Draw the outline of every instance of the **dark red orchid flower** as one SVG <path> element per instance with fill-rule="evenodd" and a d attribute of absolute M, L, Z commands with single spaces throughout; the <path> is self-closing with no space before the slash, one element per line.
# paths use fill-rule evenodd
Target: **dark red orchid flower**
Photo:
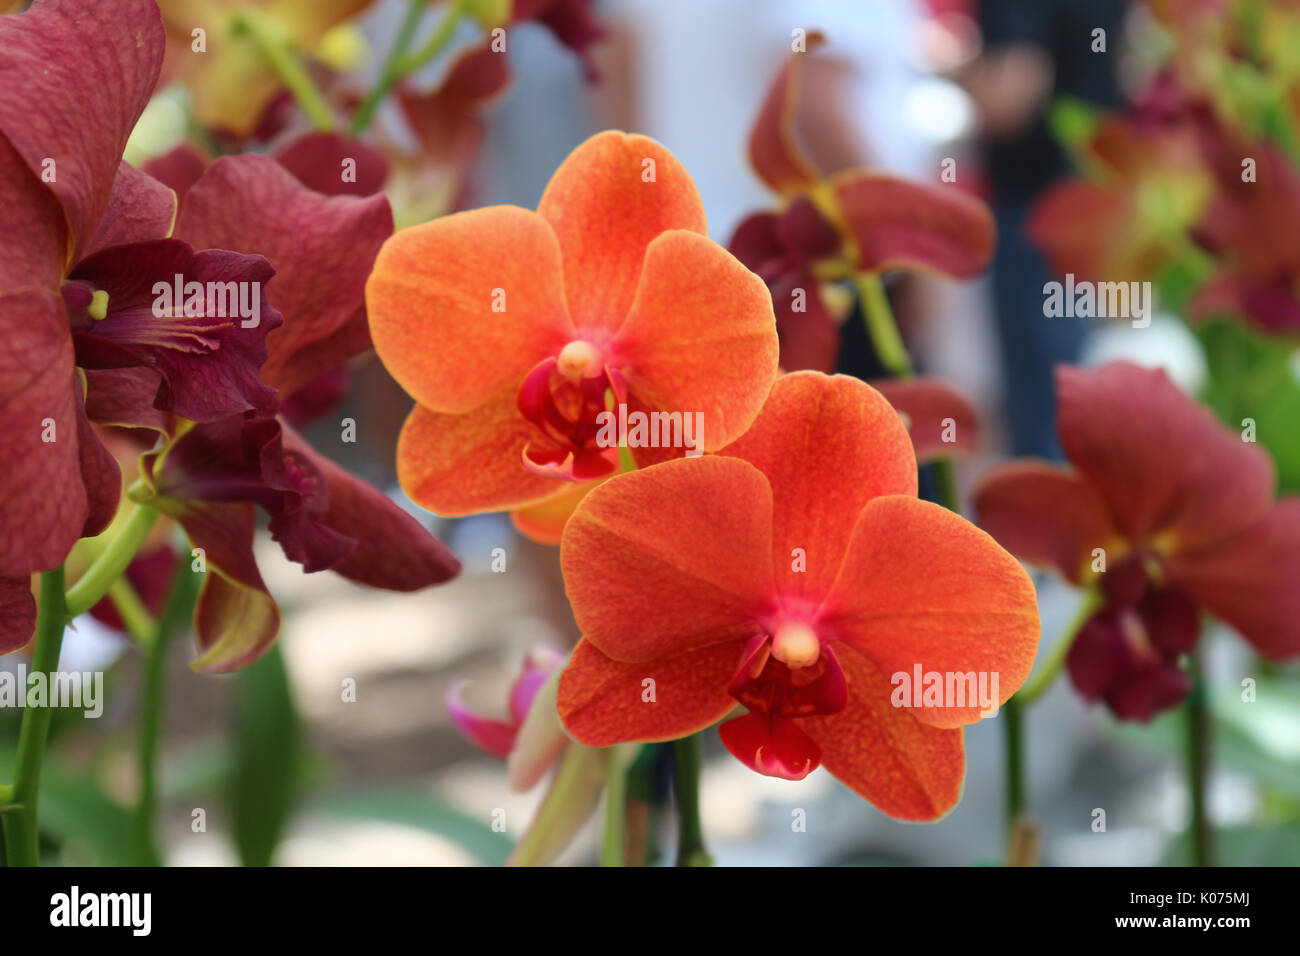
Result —
<path fill-rule="evenodd" d="M 450 579 L 460 568 L 454 556 L 387 497 L 317 453 L 272 410 L 251 412 L 201 424 L 132 414 L 129 402 L 114 424 L 150 427 L 165 435 L 164 443 L 141 460 L 145 486 L 136 496 L 181 524 L 208 568 L 195 617 L 201 653 L 195 669 L 221 672 L 243 666 L 264 652 L 279 631 L 279 613 L 256 567 L 252 550 L 256 507 L 269 516 L 271 533 L 287 555 L 310 571 L 329 569 L 366 584 L 398 590 L 412 590 Z M 363 288 L 377 251 L 392 229 L 391 213 L 384 196 L 324 195 L 308 188 L 277 161 L 264 156 L 244 155 L 216 160 L 186 193 L 176 233 L 199 245 L 260 251 L 277 271 L 273 292 L 285 322 L 267 338 L 268 355 L 261 377 L 289 402 L 369 346 Z M 98 373 L 92 388 L 112 373 L 117 396 L 140 386 L 137 372 Z M 114 410 L 95 406 L 100 417 L 111 418 Z"/>
<path fill-rule="evenodd" d="M 18 578 L 59 565 L 77 538 L 102 531 L 116 510 L 119 488 L 116 463 L 91 432 L 83 404 L 84 387 L 77 371 L 139 366 L 154 375 L 148 405 L 203 421 L 273 406 L 275 393 L 257 380 L 256 368 L 266 356 L 265 338 L 281 321 L 264 297 L 261 285 L 274 273 L 261 256 L 208 250 L 169 238 L 176 202 L 167 187 L 120 161 L 126 138 L 153 90 L 162 54 L 163 30 L 153 0 L 39 0 L 26 13 L 0 18 L 0 204 L 8 216 L 0 258 L 0 320 L 10 344 L 0 364 L 4 425 L 0 446 L 8 463 L 0 506 L 0 522 L 6 530 L 0 550 L 0 577 Z M 159 298 L 158 289 L 176 284 L 182 294 Z"/>
<path fill-rule="evenodd" d="M 826 39 L 816 31 L 807 35 L 807 52 L 794 54 L 777 76 L 764 101 L 749 140 L 750 163 L 760 179 L 782 198 L 779 210 L 752 214 L 738 225 L 728 246 L 732 253 L 767 282 L 773 298 L 781 344 L 781 366 L 788 371 L 807 369 L 834 371 L 839 351 L 839 310 L 823 295 L 827 285 L 864 274 L 908 268 L 962 279 L 974 276 L 987 267 L 994 247 L 995 229 L 991 214 L 981 201 L 960 189 L 916 183 L 842 164 L 851 151 L 834 141 L 843 123 L 800 123 L 800 113 L 825 113 L 825 103 L 806 104 L 800 90 L 809 59 L 814 58 Z M 802 142 L 797 141 L 798 129 L 815 126 Z"/>
<path fill-rule="evenodd" d="M 975 496 L 980 523 L 1006 548 L 1024 560 L 1053 566 L 1074 584 L 1096 589 L 1101 605 L 1078 632 L 1066 662 L 1075 688 L 1089 701 L 1103 700 L 1122 719 L 1144 720 L 1184 699 L 1191 686 L 1179 660 L 1197 644 L 1202 610 L 1234 628 L 1264 656 L 1282 660 L 1300 652 L 1300 497 L 1274 502 L 1275 476 L 1268 454 L 1226 429 L 1160 372 L 1119 361 L 1091 371 L 1062 366 L 1057 372 L 1059 436 L 1072 469 L 1036 462 L 1012 462 L 991 471 Z"/>

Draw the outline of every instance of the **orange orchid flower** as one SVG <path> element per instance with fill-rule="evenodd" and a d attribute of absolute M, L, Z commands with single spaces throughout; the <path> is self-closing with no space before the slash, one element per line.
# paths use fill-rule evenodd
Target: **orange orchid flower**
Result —
<path fill-rule="evenodd" d="M 552 543 L 581 490 L 619 471 L 619 450 L 600 414 L 660 413 L 701 424 L 687 452 L 715 451 L 738 438 L 756 417 L 776 375 L 778 346 L 770 298 L 762 281 L 706 235 L 705 212 L 688 173 L 667 149 L 646 137 L 610 131 L 596 135 L 577 148 L 553 175 L 536 212 L 506 205 L 466 211 L 397 232 L 381 249 L 366 289 L 374 347 L 391 374 L 417 402 L 398 443 L 400 483 L 415 502 L 445 517 L 514 509 L 524 530 Z M 683 448 L 630 447 L 639 465 L 684 454 Z"/>
<path fill-rule="evenodd" d="M 759 773 L 800 780 L 820 764 L 891 817 L 920 820 L 936 819 L 957 803 L 964 771 L 963 727 L 1009 699 L 1030 671 L 1040 636 L 1034 589 L 1022 566 L 985 533 L 945 508 L 917 499 L 916 459 L 904 424 L 882 395 L 857 379 L 798 371 L 780 379 L 750 431 L 716 455 L 671 461 L 612 478 L 586 496 L 565 528 L 560 554 L 566 588 L 583 636 L 559 682 L 558 710 L 570 734 L 588 746 L 680 738 L 715 724 L 741 703 L 749 712 L 721 725 L 722 740 L 733 755 Z M 910 697 L 902 687 L 916 672 L 989 677 L 987 706 L 958 696 Z"/>

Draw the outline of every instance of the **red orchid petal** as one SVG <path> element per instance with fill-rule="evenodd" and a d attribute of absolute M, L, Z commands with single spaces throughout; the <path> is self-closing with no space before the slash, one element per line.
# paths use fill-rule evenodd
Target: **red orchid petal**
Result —
<path fill-rule="evenodd" d="M 68 254 L 68 230 L 61 207 L 55 197 L 26 166 L 22 159 L 4 137 L 0 135 L 0 206 L 5 212 L 5 227 L 0 258 L 0 296 L 15 291 L 35 288 L 55 289 L 63 278 Z"/>
<path fill-rule="evenodd" d="M 1139 543 L 1162 531 L 1172 536 L 1171 549 L 1194 549 L 1218 541 L 1260 520 L 1272 506 L 1275 473 L 1268 455 L 1218 423 L 1212 414 L 1178 389 L 1163 371 L 1145 369 L 1127 362 L 1113 362 L 1091 371 L 1062 366 L 1057 369 L 1059 435 L 1067 457 L 1100 492 L 1120 532 Z"/>
<path fill-rule="evenodd" d="M 194 670 L 207 673 L 220 673 L 238 669 L 258 659 L 269 649 L 279 631 L 280 617 L 278 608 L 268 592 L 255 563 L 253 552 L 255 517 L 252 505 L 241 503 L 216 503 L 154 498 L 149 503 L 182 525 L 193 547 L 201 549 L 207 570 L 200 591 L 194 620 L 200 657 L 190 665 Z M 183 554 L 179 573 L 195 573 Z"/>
<path fill-rule="evenodd" d="M 663 233 L 648 244 L 636 296 L 612 347 L 621 365 L 629 390 L 651 409 L 703 414 L 704 435 L 694 437 L 704 451 L 713 451 L 738 438 L 756 418 L 777 373 L 778 344 L 770 296 L 761 279 L 708 237 L 680 229 Z"/>
<path fill-rule="evenodd" d="M 106 210 L 94 234 L 84 246 L 82 253 L 83 259 L 111 246 L 169 237 L 174 225 L 177 212 L 177 198 L 172 189 L 124 161 L 119 166 Z"/>
<path fill-rule="evenodd" d="M 446 708 L 458 730 L 476 747 L 493 756 L 505 759 L 513 748 L 518 728 L 517 723 L 508 723 L 499 719 L 484 717 L 474 712 L 464 703 L 462 693 L 466 681 L 456 681 L 447 693 Z"/>
<path fill-rule="evenodd" d="M 1106 695 L 1106 704 L 1119 719 L 1146 722 L 1159 713 L 1177 706 L 1187 697 L 1192 688 L 1192 682 L 1187 674 L 1174 665 L 1150 665 L 1122 676 Z"/>
<path fill-rule="evenodd" d="M 768 212 L 749 215 L 737 226 L 728 244 L 728 250 L 746 267 L 768 282 L 774 281 L 787 266 L 787 251 L 781 242 L 777 229 L 778 215 Z"/>
<path fill-rule="evenodd" d="M 325 376 L 342 371 L 343 364 L 373 348 L 364 304 L 341 326 L 329 335 L 305 345 L 293 353 L 276 375 L 276 386 L 286 400 Z"/>
<path fill-rule="evenodd" d="M 420 226 L 402 230 L 384 244 L 365 290 L 371 333 L 380 359 L 406 391 L 425 407 L 444 412 L 470 412 L 506 386 L 516 387 L 538 362 L 557 353 L 573 335 L 565 304 L 559 243 L 545 220 L 534 213 L 512 206 L 497 206 L 446 216 Z"/>
<path fill-rule="evenodd" d="M 771 292 L 780 344 L 780 367 L 786 371 L 811 370 L 832 374 L 837 366 L 840 349 L 840 329 L 822 297 L 821 284 L 809 271 L 795 271 L 781 278 L 772 287 Z M 795 311 L 796 304 L 802 305 L 803 311 Z"/>
<path fill-rule="evenodd" d="M 55 160 L 55 176 L 48 186 L 62 204 L 75 245 L 82 246 L 91 238 L 107 204 L 127 138 L 152 94 L 161 64 L 165 39 L 159 12 L 153 0 L 41 0 L 24 14 L 0 17 L 0 132 L 23 158 L 29 169 L 39 176 L 47 159 Z"/>
<path fill-rule="evenodd" d="M 1028 461 L 1003 464 L 985 475 L 973 496 L 979 524 L 1010 552 L 1028 563 L 1053 566 L 1075 585 L 1091 578 L 1092 549 L 1103 548 L 1114 561 L 1123 544 L 1095 487 L 1068 469 L 1042 462 Z"/>
<path fill-rule="evenodd" d="M 160 376 L 154 369 L 143 367 L 124 368 L 84 371 L 88 385 L 86 404 L 87 417 L 95 424 L 149 428 L 163 435 L 172 435 L 176 428 L 175 415 L 158 409 L 153 404 L 160 385 Z"/>
<path fill-rule="evenodd" d="M 707 231 L 705 212 L 696 187 L 681 163 L 664 147 L 647 137 L 610 131 L 593 136 L 576 148 L 554 173 L 536 210 L 553 228 L 562 254 L 565 297 L 575 326 L 584 334 L 613 333 L 618 329 L 634 302 L 648 245 L 664 231 L 682 229 L 705 235 Z M 528 272 L 532 283 L 551 271 L 538 263 Z"/>
<path fill-rule="evenodd" d="M 146 161 L 142 166 L 142 171 L 171 189 L 175 195 L 178 208 L 192 186 L 199 180 L 209 164 L 209 157 L 197 147 L 189 143 L 182 143 L 165 153 Z"/>
<path fill-rule="evenodd" d="M 17 578 L 58 566 L 81 535 L 90 510 L 81 472 L 81 404 L 76 384 L 72 343 L 62 302 L 56 293 L 33 290 L 0 296 L 0 315 L 6 346 L 0 350 L 0 404 L 5 414 L 4 428 L 0 430 L 0 461 L 6 463 L 0 498 L 0 577 Z"/>
<path fill-rule="evenodd" d="M 1168 661 L 1176 661 L 1179 655 L 1193 650 L 1200 636 L 1201 624 L 1200 610 L 1188 594 L 1177 588 L 1148 589 L 1138 606 L 1138 611 L 1149 639 L 1157 651 Z"/>
<path fill-rule="evenodd" d="M 840 645 L 836 654 L 848 682 L 849 696 L 846 708 L 838 714 L 798 719 L 799 727 L 821 747 L 823 764 L 829 772 L 883 812 L 898 819 L 933 820 L 945 814 L 959 800 L 964 772 L 963 730 L 941 729 L 921 723 L 913 710 L 891 706 L 892 688 L 888 677 L 851 647 Z"/>
<path fill-rule="evenodd" d="M 560 557 L 568 596 L 584 638 L 605 653 L 624 662 L 648 661 L 710 645 L 749 638 L 761 628 L 754 623 L 772 603 L 770 490 L 762 474 L 747 463 L 731 458 L 707 457 L 677 460 L 612 478 L 586 495 L 565 528 Z"/>
<path fill-rule="evenodd" d="M 813 185 L 818 177 L 801 152 L 794 138 L 795 116 L 799 101 L 801 75 L 804 57 L 825 43 L 825 36 L 818 31 L 810 31 L 806 37 L 805 52 L 792 55 L 778 73 L 764 100 L 750 135 L 748 146 L 750 163 L 760 179 L 775 191 L 783 194 Z"/>
<path fill-rule="evenodd" d="M 718 731 L 724 745 L 731 754 L 752 770 L 761 774 L 791 780 L 802 780 L 820 765 L 821 749 L 791 718 L 770 716 L 762 713 L 751 712 L 723 723 Z"/>
<path fill-rule="evenodd" d="M 1095 702 L 1103 698 L 1127 672 L 1136 668 L 1138 663 L 1123 631 L 1120 614 L 1109 608 L 1093 614 L 1082 626 L 1067 651 L 1066 666 L 1073 686 L 1086 701 Z"/>
<path fill-rule="evenodd" d="M 478 114 L 483 107 L 503 92 L 510 79 L 506 58 L 492 50 L 490 43 L 468 49 L 455 58 L 439 88 L 429 93 L 418 93 L 409 86 L 399 87 L 397 99 L 407 122 L 420 145 L 420 158 L 460 167 L 468 163 L 481 143 L 483 123 Z"/>
<path fill-rule="evenodd" d="M 1294 293 L 1293 279 L 1285 274 L 1265 279 L 1258 279 L 1231 271 L 1211 280 L 1198 291 L 1189 306 L 1189 316 L 1194 319 L 1204 319 L 1222 315 L 1246 317 L 1270 334 L 1288 334 L 1300 330 L 1300 305 Z"/>
<path fill-rule="evenodd" d="M 35 630 L 37 613 L 35 598 L 32 592 L 31 579 L 27 577 L 15 578 L 0 578 L 0 654 L 6 654 L 24 647 L 31 639 Z"/>
<path fill-rule="evenodd" d="M 946 508 L 908 496 L 877 497 L 865 504 L 838 577 L 821 610 L 827 627 L 887 675 L 929 673 L 972 675 L 988 693 L 996 692 L 996 707 L 1012 696 L 1029 674 L 1036 654 L 1040 630 L 1034 586 L 1020 564 L 987 534 Z M 969 699 L 979 687 L 962 687 L 964 701 L 946 700 L 941 707 L 913 707 L 917 720 L 940 727 L 956 727 L 986 717 L 984 701 Z"/>
<path fill-rule="evenodd" d="M 176 235 L 198 248 L 224 249 L 265 256 L 276 272 L 267 292 L 272 305 L 284 316 L 284 324 L 267 338 L 269 356 L 262 370 L 263 381 L 276 387 L 299 351 L 332 335 L 349 322 L 363 304 L 366 279 L 379 247 L 392 231 L 391 212 L 385 197 L 325 196 L 302 185 L 287 170 L 268 157 L 249 154 L 217 159 L 188 193 L 177 224 Z M 315 375 L 308 375 L 295 382 L 300 385 Z"/>
<path fill-rule="evenodd" d="M 879 495 L 916 494 L 917 475 L 911 442 L 896 412 L 879 393 L 858 379 L 798 371 L 777 380 L 762 411 L 748 432 L 721 453 L 743 459 L 757 467 L 770 482 L 774 502 L 773 555 L 778 587 L 783 595 L 803 595 L 821 601 L 839 571 L 856 522 L 866 502 Z M 796 549 L 802 553 L 807 570 L 795 571 Z"/>
<path fill-rule="evenodd" d="M 77 423 L 78 460 L 82 484 L 86 491 L 87 515 L 80 533 L 81 537 L 95 536 L 107 529 L 116 514 L 122 496 L 122 471 L 118 461 L 100 440 L 89 420 L 84 404 L 79 400 L 75 407 Z"/>
<path fill-rule="evenodd" d="M 397 445 L 397 468 L 400 484 L 410 498 L 420 506 L 443 516 L 458 516 L 490 511 L 520 508 L 538 504 L 569 488 L 525 469 L 521 461 L 523 450 L 538 433 L 518 412 L 514 388 L 507 388 L 479 408 L 464 414 L 446 415 L 417 405 L 406 420 Z"/>
<path fill-rule="evenodd" d="M 579 642 L 560 679 L 557 708 L 567 730 L 579 742 L 595 748 L 622 742 L 674 740 L 707 728 L 730 712 L 737 704 L 726 690 L 739 658 L 741 646 L 737 641 L 695 649 L 652 661 L 625 663 L 611 659 L 584 638 Z"/>
<path fill-rule="evenodd" d="M 1286 498 L 1276 504 L 1262 520 L 1228 539 L 1198 552 L 1180 552 L 1168 558 L 1167 573 L 1171 582 L 1188 591 L 1203 608 L 1238 631 L 1263 654 L 1278 660 L 1300 655 L 1300 533 L 1300 498 Z"/>
<path fill-rule="evenodd" d="M 592 60 L 589 47 L 606 34 L 605 28 L 592 10 L 595 0 L 516 0 L 511 20 L 533 19 L 549 28 L 559 42 L 577 54 L 583 66 L 586 81 L 591 84 L 600 78 Z"/>
<path fill-rule="evenodd" d="M 1128 259 L 1131 250 L 1117 247 L 1112 238 L 1131 233 L 1136 212 L 1131 194 L 1121 190 L 1105 188 L 1084 180 L 1070 179 L 1049 187 L 1034 204 L 1025 223 L 1025 233 L 1044 253 L 1056 275 L 1074 274 L 1080 278 L 1094 281 L 1103 278 L 1113 281 L 1139 280 L 1142 276 Z"/>
<path fill-rule="evenodd" d="M 449 580 L 459 572 L 460 564 L 453 554 L 415 519 L 376 488 L 349 473 L 313 449 L 289 427 L 281 426 L 284 449 L 311 465 L 328 486 L 328 507 L 315 518 L 324 526 L 339 534 L 355 540 L 355 548 L 347 557 L 331 566 L 331 570 L 353 580 L 372 586 L 401 591 L 411 591 Z"/>
<path fill-rule="evenodd" d="M 833 190 L 844 223 L 857 246 L 857 267 L 862 271 L 883 272 L 893 269 L 920 269 L 959 279 L 972 277 L 986 269 L 993 255 L 996 229 L 991 212 L 983 201 L 957 188 L 916 183 L 887 176 L 854 172 L 834 178 Z"/>
<path fill-rule="evenodd" d="M 970 401 L 958 391 L 939 379 L 922 378 L 876 380 L 871 383 L 904 418 L 919 462 L 974 450 L 978 428 L 978 417 Z M 944 441 L 947 434 L 952 436 L 953 441 Z"/>
<path fill-rule="evenodd" d="M 69 279 L 108 292 L 107 316 L 97 321 L 71 312 L 78 365 L 89 368 L 111 368 L 134 364 L 148 365 L 158 371 L 162 378 L 154 406 L 195 421 L 210 422 L 243 412 L 273 407 L 277 394 L 258 377 L 258 370 L 267 359 L 267 336 L 283 324 L 281 314 L 268 303 L 264 286 L 274 273 L 266 259 L 212 248 L 196 253 L 185 243 L 172 238 L 110 247 L 81 261 Z M 177 275 L 211 289 L 219 282 L 221 295 L 206 294 L 201 315 L 189 315 L 190 300 L 185 294 L 169 316 L 158 317 L 156 283 L 172 288 Z M 255 319 L 240 311 L 246 303 L 256 309 L 256 325 L 244 327 Z M 244 300 L 256 283 L 258 301 Z"/>
<path fill-rule="evenodd" d="M 346 365 L 337 365 L 296 390 L 289 396 L 281 395 L 278 412 L 282 419 L 297 428 L 303 428 L 336 410 L 350 391 L 351 375 Z"/>
<path fill-rule="evenodd" d="M 389 172 L 389 164 L 383 153 L 369 144 L 339 133 L 311 132 L 298 136 L 279 146 L 273 153 L 274 158 L 307 188 L 326 196 L 347 195 L 363 197 L 373 195 L 382 189 Z"/>

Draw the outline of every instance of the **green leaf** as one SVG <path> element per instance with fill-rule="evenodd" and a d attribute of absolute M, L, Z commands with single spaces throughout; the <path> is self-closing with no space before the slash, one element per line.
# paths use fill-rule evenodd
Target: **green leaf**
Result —
<path fill-rule="evenodd" d="M 491 829 L 488 825 L 455 809 L 425 793 L 397 790 L 338 793 L 313 804 L 318 811 L 336 816 L 384 822 L 407 826 L 442 836 L 462 847 L 485 865 L 499 866 L 505 863 L 515 845 L 508 837 Z"/>
<path fill-rule="evenodd" d="M 298 794 L 302 765 L 302 724 L 294 705 L 282 654 L 277 644 L 259 661 L 236 673 L 236 693 L 235 766 L 230 795 L 235 844 L 241 861 L 246 866 L 269 866 Z"/>

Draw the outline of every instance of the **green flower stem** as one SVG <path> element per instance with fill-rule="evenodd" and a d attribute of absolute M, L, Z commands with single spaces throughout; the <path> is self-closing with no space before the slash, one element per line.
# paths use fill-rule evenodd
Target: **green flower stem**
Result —
<path fill-rule="evenodd" d="M 89 610 L 108 593 L 113 583 L 121 577 L 143 543 L 159 513 L 147 505 L 137 504 L 116 535 L 66 595 L 66 609 L 69 617 L 74 617 Z"/>
<path fill-rule="evenodd" d="M 287 38 L 262 14 L 253 8 L 243 7 L 234 15 L 233 26 L 236 31 L 245 34 L 257 48 L 266 62 L 293 96 L 305 115 L 317 130 L 328 132 L 335 128 L 335 120 L 333 111 L 315 84 Z"/>
<path fill-rule="evenodd" d="M 914 376 L 914 367 L 900 333 L 880 277 L 875 273 L 867 273 L 859 277 L 858 282 L 861 309 L 867 334 L 877 356 L 886 370 L 895 377 L 908 378 Z"/>
<path fill-rule="evenodd" d="M 674 789 L 676 798 L 678 823 L 678 845 L 676 867 L 713 866 L 713 860 L 704 845 L 702 826 L 700 816 L 699 789 L 702 758 L 702 737 L 699 733 L 673 742 Z"/>
<path fill-rule="evenodd" d="M 625 866 L 625 837 L 627 769 L 620 757 L 618 747 L 614 747 L 609 762 L 605 799 L 604 829 L 601 856 L 601 866 L 620 867 Z"/>
<path fill-rule="evenodd" d="M 388 58 L 383 67 L 378 81 L 356 112 L 350 126 L 350 133 L 357 137 L 368 128 L 381 104 L 400 80 L 438 55 L 450 41 L 460 20 L 468 5 L 467 0 L 452 0 L 434 32 L 422 47 L 413 53 L 407 53 L 427 0 L 411 0 Z"/>
<path fill-rule="evenodd" d="M 1214 866 L 1216 857 L 1213 832 L 1207 809 L 1207 785 L 1211 748 L 1211 718 L 1200 649 L 1189 655 L 1190 668 L 1193 686 L 1184 708 L 1186 733 L 1186 771 L 1192 812 L 1191 831 L 1194 864 L 1201 867 Z"/>
<path fill-rule="evenodd" d="M 1032 703 L 1048 690 L 1061 671 L 1069 651 L 1080 630 L 1100 604 L 1100 593 L 1095 589 L 1091 589 L 1085 593 L 1084 600 L 1063 635 L 1056 643 L 1042 665 L 1024 684 L 1014 698 L 1022 706 L 1027 706 Z"/>
<path fill-rule="evenodd" d="M 53 707 L 25 707 L 22 717 L 10 802 L 17 806 L 2 815 L 7 863 L 11 866 L 39 866 L 38 800 L 41 772 Z M 42 574 L 37 627 L 32 655 L 31 671 L 49 674 L 57 671 L 63 635 L 68 618 L 64 600 L 64 568 L 60 567 Z"/>
<path fill-rule="evenodd" d="M 124 625 L 126 630 L 138 644 L 145 645 L 152 639 L 156 623 L 151 615 L 126 577 L 119 577 L 109 588 L 107 594 Z"/>
<path fill-rule="evenodd" d="M 165 693 L 167 649 L 172 637 L 180 631 L 192 613 L 202 576 L 190 570 L 183 555 L 177 562 L 162 613 L 144 645 L 146 667 L 137 742 L 138 752 L 139 793 L 133 813 L 128 858 L 131 865 L 157 866 L 162 863 L 154 836 L 157 801 L 157 758 Z"/>
<path fill-rule="evenodd" d="M 1006 823 L 1010 832 L 1026 808 L 1026 787 L 1024 769 L 1024 743 L 1022 706 L 1017 696 L 1010 699 L 1001 707 L 1000 714 L 1004 729 L 1006 745 L 1005 774 L 1005 811 Z"/>

